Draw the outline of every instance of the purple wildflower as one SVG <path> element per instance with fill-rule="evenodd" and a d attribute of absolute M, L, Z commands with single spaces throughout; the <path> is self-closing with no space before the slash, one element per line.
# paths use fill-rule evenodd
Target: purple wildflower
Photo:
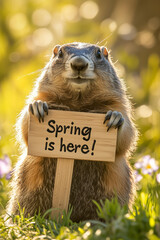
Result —
<path fill-rule="evenodd" d="M 11 171 L 7 173 L 6 176 L 6 180 L 10 180 L 12 176 L 12 171 Z"/>
<path fill-rule="evenodd" d="M 141 177 L 143 176 L 139 174 L 138 171 L 135 170 L 134 173 L 135 182 L 137 183 L 141 181 L 143 177 Z"/>
<path fill-rule="evenodd" d="M 6 154 L 3 159 L 0 159 L 0 178 L 2 178 L 6 175 L 9 174 L 11 170 L 11 160 L 10 159 Z M 9 175 L 6 177 L 8 178 L 9 176 Z"/>

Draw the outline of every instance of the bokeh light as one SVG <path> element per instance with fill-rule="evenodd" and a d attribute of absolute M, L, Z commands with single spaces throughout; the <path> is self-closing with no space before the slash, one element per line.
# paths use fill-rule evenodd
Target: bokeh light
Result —
<path fill-rule="evenodd" d="M 149 106 L 145 105 L 142 105 L 136 109 L 136 115 L 140 118 L 147 118 L 151 116 L 152 114 L 152 110 Z"/>
<path fill-rule="evenodd" d="M 78 17 L 78 9 L 75 5 L 69 4 L 67 4 L 67 5 L 63 7 L 61 13 L 62 13 L 62 17 L 67 21 L 76 21 L 76 20 Z"/>
<path fill-rule="evenodd" d="M 80 16 L 87 19 L 91 19 L 95 18 L 99 11 L 99 8 L 96 2 L 91 1 L 87 1 L 85 2 L 81 5 L 79 10 L 80 14 Z"/>
<path fill-rule="evenodd" d="M 102 30 L 110 29 L 109 30 L 110 32 L 114 32 L 117 28 L 117 24 L 116 21 L 112 20 L 114 19 L 108 18 L 102 21 L 100 26 Z"/>
<path fill-rule="evenodd" d="M 51 22 L 51 18 L 52 18 L 50 13 L 45 9 L 38 9 L 34 11 L 32 15 L 32 20 L 35 25 L 42 27 L 46 26 Z"/>
<path fill-rule="evenodd" d="M 29 29 L 27 18 L 24 13 L 18 13 L 10 17 L 8 21 L 9 25 L 10 28 L 14 36 L 22 36 L 26 33 L 28 32 L 28 27 Z"/>
<path fill-rule="evenodd" d="M 51 31 L 46 28 L 40 28 L 36 30 L 33 33 L 33 41 L 34 45 L 42 47 L 45 47 L 51 43 L 52 40 L 53 42 L 53 36 Z"/>
<path fill-rule="evenodd" d="M 126 40 L 131 40 L 135 38 L 136 34 L 136 28 L 132 25 L 128 23 L 125 23 L 123 24 L 119 27 L 118 32 L 121 37 Z"/>
<path fill-rule="evenodd" d="M 140 32 L 139 32 L 136 39 L 136 42 L 140 45 L 147 48 L 152 48 L 154 46 L 155 42 L 155 38 L 152 32 L 145 30 Z"/>

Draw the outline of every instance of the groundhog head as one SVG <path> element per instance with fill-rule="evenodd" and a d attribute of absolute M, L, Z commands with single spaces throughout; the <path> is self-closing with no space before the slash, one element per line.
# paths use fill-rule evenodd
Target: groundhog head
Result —
<path fill-rule="evenodd" d="M 47 66 L 47 74 L 48 72 L 47 81 L 47 86 L 45 81 L 44 84 L 45 85 L 51 89 L 51 85 L 52 86 L 57 89 L 66 89 L 70 91 L 85 93 L 94 89 L 105 89 L 111 92 L 116 90 L 121 91 L 122 87 L 121 82 L 117 76 L 110 58 L 108 51 L 106 47 L 100 47 L 97 45 L 85 43 L 71 43 L 60 46 L 59 45 L 55 46 L 53 50 L 53 54 Z"/>

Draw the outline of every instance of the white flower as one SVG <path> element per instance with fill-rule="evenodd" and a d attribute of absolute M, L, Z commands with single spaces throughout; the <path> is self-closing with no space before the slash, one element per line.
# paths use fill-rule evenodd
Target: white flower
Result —
<path fill-rule="evenodd" d="M 142 173 L 145 174 L 151 174 L 159 169 L 158 165 L 156 163 L 155 159 L 148 155 L 147 155 L 143 157 L 136 163 L 135 163 L 134 167 L 137 169 L 141 169 Z"/>
<path fill-rule="evenodd" d="M 134 164 L 134 166 L 136 169 L 141 169 L 143 164 L 143 162 L 141 161 L 137 162 Z"/>
<path fill-rule="evenodd" d="M 158 166 L 156 163 L 155 159 L 150 157 L 151 156 L 146 156 L 143 158 L 143 162 L 142 173 L 145 174 L 151 174 L 156 171 L 157 171 L 159 167 Z"/>
<path fill-rule="evenodd" d="M 156 177 L 157 182 L 160 183 L 160 173 L 158 173 Z"/>

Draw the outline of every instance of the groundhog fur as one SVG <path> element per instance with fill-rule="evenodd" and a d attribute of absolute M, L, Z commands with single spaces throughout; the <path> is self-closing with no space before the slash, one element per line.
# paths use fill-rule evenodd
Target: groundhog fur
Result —
<path fill-rule="evenodd" d="M 19 214 L 19 206 L 25 209 L 25 216 L 32 215 L 39 213 L 44 214 L 47 210 L 52 208 L 52 201 L 54 185 L 54 179 L 56 168 L 56 159 L 40 157 L 36 157 L 27 155 L 28 127 L 28 119 L 30 112 L 42 121 L 47 111 L 47 104 L 49 109 L 55 109 L 86 112 L 105 113 L 109 122 L 106 128 L 106 135 L 110 127 L 117 127 L 118 131 L 115 162 L 100 162 L 75 160 L 73 174 L 70 196 L 69 202 L 73 208 L 71 219 L 76 222 L 91 219 L 97 219 L 96 207 L 91 200 L 101 201 L 99 200 L 111 199 L 116 195 L 120 204 L 122 205 L 126 204 L 130 207 L 133 201 L 134 193 L 134 180 L 131 166 L 128 161 L 130 154 L 134 149 L 137 136 L 137 131 L 132 119 L 132 110 L 130 101 L 126 93 L 126 89 L 122 80 L 118 77 L 108 52 L 106 48 L 91 44 L 83 43 L 72 43 L 55 47 L 49 62 L 43 70 L 41 76 L 36 80 L 34 88 L 27 101 L 26 106 L 21 113 L 17 125 L 18 136 L 20 144 L 23 150 L 22 155 L 16 165 L 13 173 L 12 186 L 9 203 L 7 209 L 7 214 Z"/>

